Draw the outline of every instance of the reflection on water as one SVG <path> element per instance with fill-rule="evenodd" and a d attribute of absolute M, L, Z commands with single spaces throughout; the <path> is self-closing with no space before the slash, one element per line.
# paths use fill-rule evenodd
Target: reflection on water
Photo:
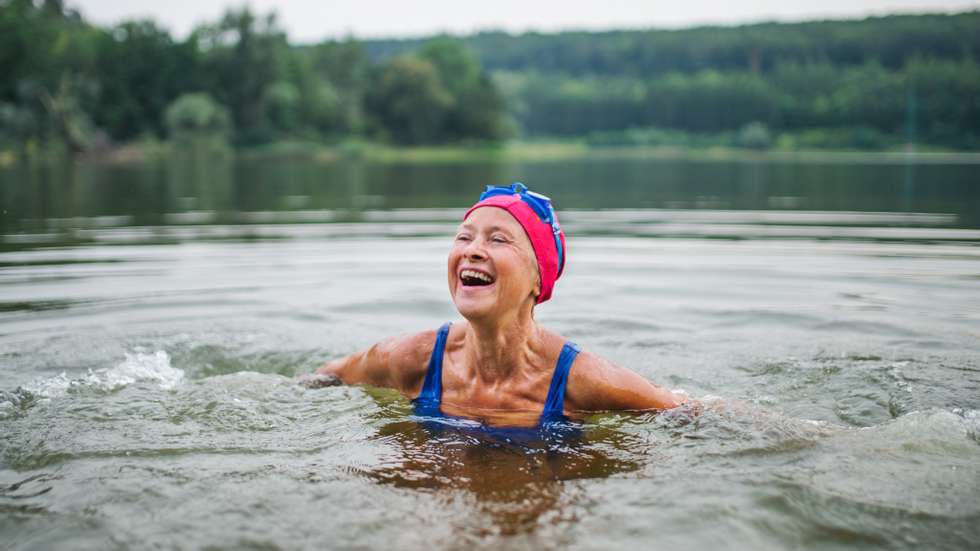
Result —
<path fill-rule="evenodd" d="M 389 447 L 381 466 L 362 473 L 380 483 L 391 484 L 397 487 L 436 492 L 455 497 L 450 491 L 465 492 L 492 520 L 498 534 L 507 535 L 533 530 L 544 514 L 557 514 L 570 505 L 562 500 L 566 480 L 601 478 L 637 470 L 640 464 L 626 457 L 614 457 L 603 447 L 615 449 L 623 444 L 609 437 L 603 439 L 596 436 L 550 441 L 546 439 L 516 442 L 506 438 L 460 430 L 444 430 L 435 432 L 414 420 L 391 422 L 381 428 L 377 437 Z"/>
<path fill-rule="evenodd" d="M 485 184 L 521 180 L 556 198 L 560 209 L 657 209 L 895 213 L 924 213 L 940 215 L 942 227 L 980 228 L 980 192 L 973 175 L 977 166 L 968 164 L 851 162 L 760 162 L 596 157 L 555 162 L 428 164 L 402 164 L 351 162 L 321 162 L 299 159 L 217 159 L 124 165 L 108 165 L 84 161 L 55 165 L 15 165 L 0 169 L 0 234 L 57 232 L 104 227 L 197 224 L 234 224 L 362 221 L 361 212 L 382 209 L 463 208 Z"/>

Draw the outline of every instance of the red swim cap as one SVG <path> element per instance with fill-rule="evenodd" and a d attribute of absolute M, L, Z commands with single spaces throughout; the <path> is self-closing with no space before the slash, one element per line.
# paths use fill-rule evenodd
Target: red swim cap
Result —
<path fill-rule="evenodd" d="M 541 292 L 537 300 L 538 305 L 550 298 L 556 281 L 563 272 L 565 256 L 565 238 L 548 199 L 536 194 L 533 199 L 539 203 L 538 207 L 546 206 L 553 223 L 546 222 L 522 196 L 528 190 L 521 184 L 515 184 L 511 187 L 512 193 L 490 195 L 490 186 L 481 200 L 471 207 L 464 215 L 463 221 L 475 210 L 482 207 L 495 207 L 503 209 L 510 213 L 523 228 L 530 241 L 537 260 L 541 282 Z"/>

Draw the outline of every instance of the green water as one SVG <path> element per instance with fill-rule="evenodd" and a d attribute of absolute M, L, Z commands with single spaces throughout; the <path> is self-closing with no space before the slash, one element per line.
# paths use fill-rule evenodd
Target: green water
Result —
<path fill-rule="evenodd" d="M 373 209 L 458 208 L 471 202 L 474 191 L 487 184 L 525 181 L 555 198 L 562 209 L 664 209 L 802 211 L 843 211 L 940 214 L 949 217 L 944 226 L 980 229 L 980 193 L 976 174 L 980 164 L 903 163 L 878 161 L 768 162 L 758 160 L 724 161 L 617 158 L 603 157 L 546 162 L 413 164 L 408 163 L 320 162 L 291 158 L 241 160 L 191 157 L 177 161 L 122 165 L 79 162 L 73 164 L 29 166 L 17 165 L 0 170 L 0 208 L 3 233 L 46 230 L 65 231 L 93 225 L 171 225 L 185 223 L 246 223 L 260 221 L 323 221 L 323 217 L 304 218 L 303 211 L 342 211 L 346 219 L 356 221 L 360 212 Z M 248 216 L 256 212 L 297 213 L 275 217 Z"/>

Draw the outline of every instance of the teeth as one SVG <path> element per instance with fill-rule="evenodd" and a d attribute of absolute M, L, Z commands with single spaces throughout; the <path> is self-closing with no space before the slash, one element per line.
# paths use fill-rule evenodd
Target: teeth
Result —
<path fill-rule="evenodd" d="M 471 270 L 464 270 L 460 273 L 462 278 L 474 278 L 479 279 L 488 283 L 492 283 L 492 279 L 490 277 L 483 273 Z"/>

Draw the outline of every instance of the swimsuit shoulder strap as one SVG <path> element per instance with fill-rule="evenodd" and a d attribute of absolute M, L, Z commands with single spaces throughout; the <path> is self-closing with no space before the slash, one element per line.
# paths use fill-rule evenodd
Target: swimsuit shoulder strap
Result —
<path fill-rule="evenodd" d="M 575 359 L 580 352 L 580 348 L 574 343 L 570 341 L 566 341 L 558 358 L 546 400 L 542 417 L 555 416 L 562 416 L 564 409 L 564 398 L 570 369 Z"/>
<path fill-rule="evenodd" d="M 419 401 L 424 402 L 428 405 L 436 405 L 440 404 L 442 387 L 441 383 L 443 359 L 445 346 L 451 323 L 448 322 L 439 329 L 433 348 L 432 354 L 429 361 L 426 374 L 421 392 L 415 401 Z"/>

